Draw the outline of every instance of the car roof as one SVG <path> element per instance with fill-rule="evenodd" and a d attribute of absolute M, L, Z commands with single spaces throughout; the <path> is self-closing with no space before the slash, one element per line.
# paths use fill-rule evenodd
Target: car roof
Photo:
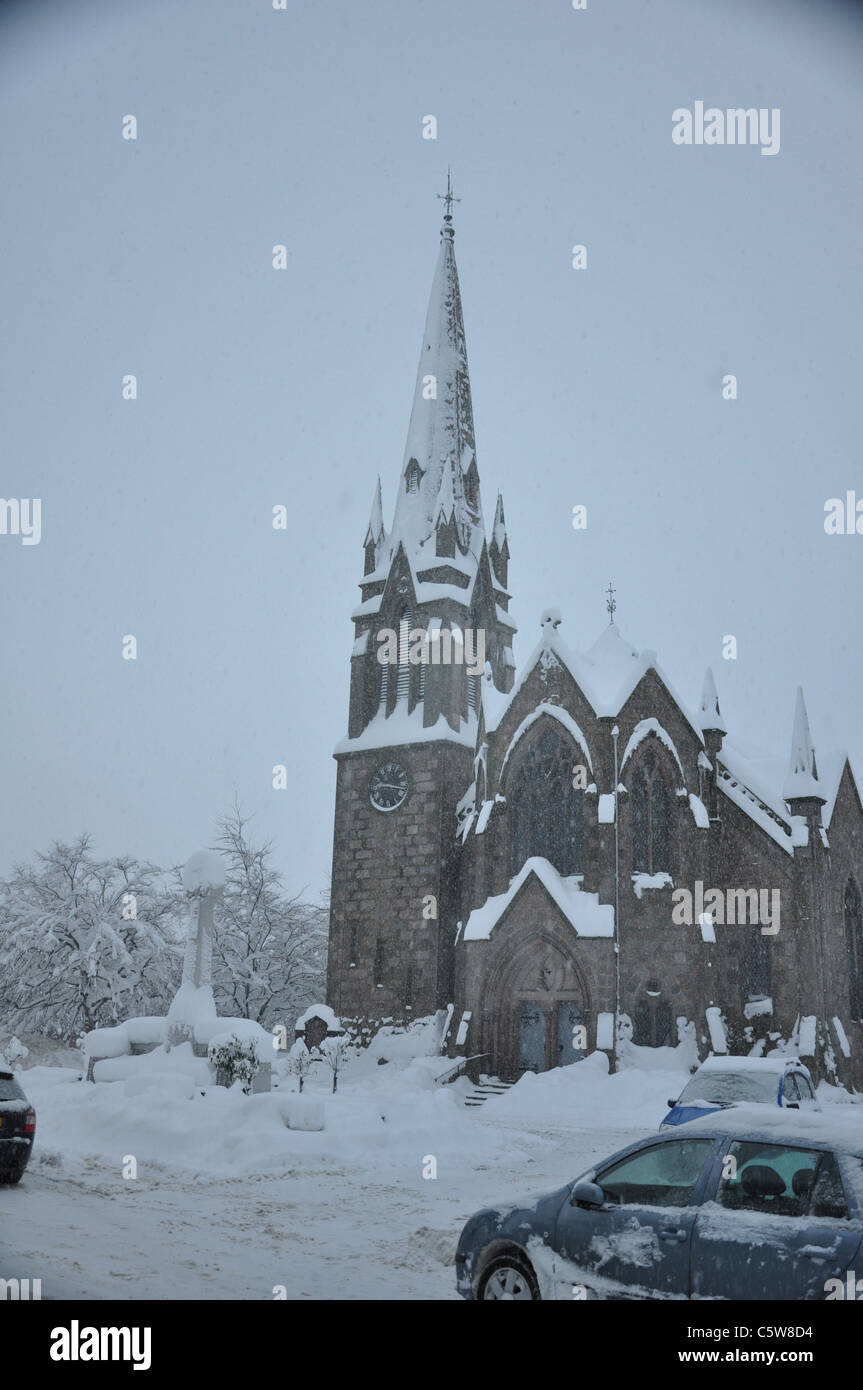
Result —
<path fill-rule="evenodd" d="M 796 1068 L 808 1073 L 807 1069 L 797 1057 L 781 1056 L 755 1057 L 747 1056 L 711 1056 L 701 1063 L 697 1072 L 755 1072 L 783 1074 L 789 1069 Z"/>
<path fill-rule="evenodd" d="M 814 1144 L 863 1158 L 863 1108 L 852 1103 L 831 1105 L 826 1111 L 791 1111 L 754 1104 L 739 1104 L 728 1110 L 711 1113 L 688 1122 L 685 1126 L 686 1135 L 709 1137 L 727 1136 L 738 1139 L 771 1143 Z M 674 1136 L 667 1130 L 662 1137 L 666 1139 Z M 683 1137 L 678 1129 L 677 1137 Z"/>

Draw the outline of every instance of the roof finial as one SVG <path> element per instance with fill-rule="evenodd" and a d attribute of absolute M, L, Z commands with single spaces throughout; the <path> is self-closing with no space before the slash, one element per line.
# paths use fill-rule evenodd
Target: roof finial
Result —
<path fill-rule="evenodd" d="M 437 195 L 437 197 L 445 202 L 445 208 L 444 221 L 447 227 L 451 229 L 452 219 L 452 203 L 462 199 L 455 197 L 452 192 L 451 175 L 451 167 L 448 165 L 447 178 L 447 192 L 443 195 Z"/>
<path fill-rule="evenodd" d="M 614 615 L 617 605 L 614 597 L 615 591 L 610 581 L 606 594 L 608 595 L 606 602 L 606 606 L 609 613 L 609 622 L 613 625 L 614 619 Z"/>

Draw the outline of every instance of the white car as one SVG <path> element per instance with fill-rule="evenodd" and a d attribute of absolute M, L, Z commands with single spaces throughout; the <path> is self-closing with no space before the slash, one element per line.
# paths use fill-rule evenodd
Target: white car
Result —
<path fill-rule="evenodd" d="M 668 1099 L 670 1109 L 660 1126 L 660 1130 L 668 1130 L 715 1111 L 742 1103 L 760 1103 L 792 1109 L 820 1109 L 808 1069 L 798 1058 L 785 1056 L 760 1058 L 721 1056 L 708 1058 L 690 1079 L 677 1099 Z"/>

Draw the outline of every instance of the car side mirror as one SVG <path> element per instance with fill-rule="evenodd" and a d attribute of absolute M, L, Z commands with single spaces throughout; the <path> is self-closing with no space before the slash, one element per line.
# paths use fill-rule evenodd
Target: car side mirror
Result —
<path fill-rule="evenodd" d="M 669 1098 L 667 1101 L 667 1105 L 673 1109 L 677 1104 L 677 1098 Z"/>
<path fill-rule="evenodd" d="M 571 1195 L 570 1204 L 574 1206 L 600 1207 L 604 1204 L 605 1198 L 602 1188 L 596 1183 L 589 1181 L 580 1181 L 575 1186 Z"/>

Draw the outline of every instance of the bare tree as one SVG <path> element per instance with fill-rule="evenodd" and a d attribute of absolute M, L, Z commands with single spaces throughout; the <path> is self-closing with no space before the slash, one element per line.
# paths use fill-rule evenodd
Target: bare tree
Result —
<path fill-rule="evenodd" d="M 325 983 L 327 924 L 327 907 L 301 901 L 301 894 L 287 895 L 281 876 L 272 864 L 273 844 L 253 845 L 248 832 L 248 820 L 235 802 L 232 812 L 220 821 L 215 847 L 227 857 L 225 892 L 216 913 L 213 941 L 213 989 L 220 1013 L 255 1019 L 270 1031 L 276 1023 L 285 1023 L 291 1033 L 295 1017 L 322 993 Z"/>

